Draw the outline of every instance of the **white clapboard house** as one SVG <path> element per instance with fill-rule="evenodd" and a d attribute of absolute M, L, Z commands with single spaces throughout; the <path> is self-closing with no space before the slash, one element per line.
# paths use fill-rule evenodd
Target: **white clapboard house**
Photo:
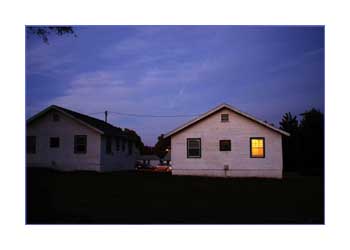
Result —
<path fill-rule="evenodd" d="M 134 138 L 128 135 L 125 131 L 106 122 L 77 112 L 53 105 L 49 107 L 27 120 L 26 125 L 26 163 L 28 167 L 47 167 L 65 171 L 84 170 L 88 170 L 101 172 L 106 171 L 131 170 L 135 167 L 136 160 L 139 154 L 138 150 L 135 146 Z"/>
<path fill-rule="evenodd" d="M 282 136 L 289 136 L 288 133 L 239 110 L 227 104 L 222 104 L 209 111 L 173 130 L 164 136 L 166 138 L 171 137 L 171 151 L 172 173 L 176 175 L 228 176 L 233 177 L 263 177 L 282 178 L 283 161 L 282 156 Z"/>

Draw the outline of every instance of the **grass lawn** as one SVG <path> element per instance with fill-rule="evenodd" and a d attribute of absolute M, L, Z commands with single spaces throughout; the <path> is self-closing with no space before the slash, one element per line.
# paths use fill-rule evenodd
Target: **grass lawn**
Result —
<path fill-rule="evenodd" d="M 215 178 L 180 176 L 173 176 L 165 174 L 116 173 L 104 173 L 80 172 L 66 173 L 43 169 L 27 169 L 26 192 L 26 223 L 31 224 L 152 224 L 286 224 L 324 224 L 324 196 L 323 179 L 319 177 L 292 177 L 281 180 L 249 178 Z"/>

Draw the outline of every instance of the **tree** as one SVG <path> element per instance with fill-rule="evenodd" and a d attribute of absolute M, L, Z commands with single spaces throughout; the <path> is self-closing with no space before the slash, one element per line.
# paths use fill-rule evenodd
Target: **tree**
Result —
<path fill-rule="evenodd" d="M 304 174 L 324 174 L 324 114 L 314 108 L 301 114 L 302 118 L 299 129 L 300 131 L 299 154 L 301 167 Z"/>
<path fill-rule="evenodd" d="M 285 171 L 297 171 L 298 161 L 297 146 L 298 148 L 298 121 L 296 116 L 294 116 L 289 112 L 284 114 L 280 123 L 280 129 L 281 129 L 291 134 L 289 135 L 291 136 L 282 136 L 283 154 L 283 167 Z"/>
<path fill-rule="evenodd" d="M 139 151 L 140 152 L 142 152 L 144 147 L 144 143 L 142 141 L 141 137 L 133 130 L 125 128 L 125 130 L 124 130 L 128 138 L 134 141 L 135 145 Z"/>
<path fill-rule="evenodd" d="M 54 34 L 58 36 L 69 35 L 74 35 L 76 38 L 76 34 L 74 30 L 71 26 L 58 26 L 60 27 L 50 26 L 47 27 L 43 26 L 30 26 L 25 29 L 29 32 L 27 33 L 33 34 L 38 36 L 42 39 L 44 43 L 48 44 L 48 36 L 51 36 L 49 35 Z"/>
<path fill-rule="evenodd" d="M 154 153 L 154 147 L 148 146 L 144 146 L 142 151 L 141 154 L 146 155 L 153 155 Z"/>
<path fill-rule="evenodd" d="M 166 155 L 167 151 L 167 149 L 170 149 L 170 138 L 165 139 L 163 134 L 161 134 L 158 138 L 158 142 L 155 144 L 154 149 L 155 154 L 162 158 Z"/>

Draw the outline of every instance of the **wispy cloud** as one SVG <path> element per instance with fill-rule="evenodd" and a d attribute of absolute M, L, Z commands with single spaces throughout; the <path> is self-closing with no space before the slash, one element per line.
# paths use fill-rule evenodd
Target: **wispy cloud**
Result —
<path fill-rule="evenodd" d="M 259 116 L 271 108 L 276 113 L 280 112 L 283 103 L 286 99 L 289 105 L 294 105 L 292 99 L 285 98 L 281 93 L 288 93 L 291 97 L 303 93 L 304 105 L 309 99 L 304 97 L 319 96 L 323 69 L 322 65 L 323 42 L 316 42 L 323 39 L 322 32 L 310 36 L 307 30 L 295 33 L 281 27 L 265 29 L 258 27 L 210 26 L 117 26 L 113 27 L 84 27 L 76 40 L 62 39 L 48 46 L 44 44 L 27 44 L 26 56 L 27 112 L 33 112 L 52 104 L 56 104 L 88 114 L 106 110 L 126 113 L 168 115 L 200 113 L 224 101 L 234 104 L 239 104 L 238 108 L 257 111 L 251 113 Z M 152 138 L 148 135 L 163 133 L 186 120 L 181 118 L 168 120 L 119 116 L 110 114 L 109 122 L 119 126 L 133 128 L 150 144 L 155 143 L 156 135 Z"/>
<path fill-rule="evenodd" d="M 70 54 L 60 54 L 60 48 L 59 44 L 54 47 L 46 45 L 41 43 L 34 47 L 26 50 L 26 75 L 36 75 L 51 76 L 58 74 L 64 74 L 72 72 L 72 66 L 75 62 L 75 58 Z"/>
<path fill-rule="evenodd" d="M 285 61 L 282 63 L 277 64 L 269 68 L 268 71 L 270 73 L 274 73 L 288 69 L 292 67 L 295 67 L 299 65 L 304 64 L 308 61 L 307 60 L 313 57 L 322 53 L 324 53 L 324 48 L 318 48 L 320 49 L 316 49 L 307 51 L 300 55 L 293 57 L 287 61 Z"/>

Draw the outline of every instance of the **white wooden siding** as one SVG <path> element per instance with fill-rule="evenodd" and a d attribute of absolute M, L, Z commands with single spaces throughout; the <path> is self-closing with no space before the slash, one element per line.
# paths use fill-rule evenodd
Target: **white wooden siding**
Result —
<path fill-rule="evenodd" d="M 222 110 L 208 117 L 196 124 L 185 129 L 171 137 L 172 161 L 173 174 L 178 175 L 196 175 L 219 176 L 256 177 L 267 177 L 282 178 L 282 135 L 247 118 L 237 114 L 228 109 L 222 109 Z M 250 158 L 250 137 L 265 137 L 265 158 Z M 187 158 L 186 138 L 201 138 L 201 158 Z M 219 140 L 231 140 L 231 151 L 219 151 Z M 229 122 L 221 122 L 221 114 L 229 113 Z M 224 165 L 228 165 L 228 171 L 224 170 Z"/>
<path fill-rule="evenodd" d="M 101 142 L 99 133 L 58 112 L 57 112 L 60 118 L 56 123 L 52 119 L 52 110 L 31 123 L 27 128 L 26 132 L 26 136 L 36 136 L 36 154 L 26 154 L 26 158 L 27 166 L 46 167 L 51 167 L 56 169 L 68 171 L 73 170 L 85 170 L 100 171 L 100 152 Z M 74 135 L 87 135 L 87 150 L 86 154 L 74 154 Z M 50 137 L 60 137 L 59 148 L 50 148 L 49 143 Z"/>

